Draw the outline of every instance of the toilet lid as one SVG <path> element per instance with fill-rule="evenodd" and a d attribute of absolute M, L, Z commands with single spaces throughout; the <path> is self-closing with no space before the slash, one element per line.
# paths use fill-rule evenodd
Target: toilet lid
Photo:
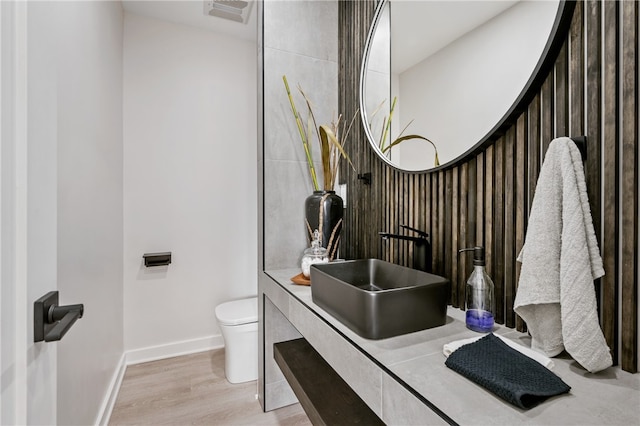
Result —
<path fill-rule="evenodd" d="M 215 309 L 215 314 L 217 319 L 220 324 L 229 325 L 239 325 L 248 323 L 257 322 L 258 318 L 258 313 L 257 298 L 255 297 L 227 302 L 218 305 Z"/>

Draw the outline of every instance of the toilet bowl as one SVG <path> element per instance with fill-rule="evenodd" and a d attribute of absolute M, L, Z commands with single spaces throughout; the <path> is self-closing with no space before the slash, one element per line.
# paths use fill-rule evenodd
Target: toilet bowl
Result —
<path fill-rule="evenodd" d="M 258 379 L 258 314 L 257 297 L 250 298 L 231 301 L 220 304 L 215 309 L 215 313 L 225 344 L 225 376 L 230 383 L 241 383 Z"/>

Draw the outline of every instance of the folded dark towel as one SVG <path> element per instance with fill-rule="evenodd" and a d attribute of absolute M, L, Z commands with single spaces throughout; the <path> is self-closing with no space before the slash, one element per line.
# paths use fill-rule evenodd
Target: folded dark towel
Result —
<path fill-rule="evenodd" d="M 532 408 L 552 396 L 558 395 L 569 392 L 570 387 L 557 376 L 539 363 L 510 347 L 491 333 L 473 343 L 462 346 L 451 354 L 445 362 L 446 366 L 484 387 L 508 402 L 524 409 Z"/>

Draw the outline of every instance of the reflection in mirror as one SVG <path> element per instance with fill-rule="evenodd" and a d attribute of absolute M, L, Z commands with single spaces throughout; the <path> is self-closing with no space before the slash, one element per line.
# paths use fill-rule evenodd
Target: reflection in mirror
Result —
<path fill-rule="evenodd" d="M 485 137 L 505 116 L 526 87 L 543 54 L 555 27 L 556 16 L 560 10 L 558 1 L 413 1 L 389 0 L 380 3 L 367 43 L 361 76 L 361 114 L 370 143 L 385 162 L 402 170 L 417 171 L 427 170 L 437 165 L 436 152 L 441 163 L 445 164 L 459 158 Z"/>

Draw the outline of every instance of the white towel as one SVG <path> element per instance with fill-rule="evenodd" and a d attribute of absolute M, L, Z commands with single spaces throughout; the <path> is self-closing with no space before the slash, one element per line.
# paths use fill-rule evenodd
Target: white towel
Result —
<path fill-rule="evenodd" d="M 494 334 L 497 337 L 509 346 L 526 356 L 536 361 L 548 369 L 552 371 L 555 365 L 552 360 L 544 355 L 504 337 Z M 474 342 L 486 336 L 483 334 L 478 336 L 466 339 L 457 340 L 446 344 L 443 347 L 443 354 L 447 357 L 456 350 L 463 346 Z"/>
<path fill-rule="evenodd" d="M 571 139 L 564 137 L 551 141 L 539 177 L 531 210 L 525 242 L 518 258 L 522 265 L 514 307 L 515 311 L 525 320 L 532 338 L 532 348 L 550 356 L 559 355 L 564 349 L 579 363 L 590 372 L 600 371 L 612 365 L 611 356 L 598 321 L 595 292 L 593 281 L 604 275 L 604 271 L 591 218 L 581 156 L 579 151 Z"/>

